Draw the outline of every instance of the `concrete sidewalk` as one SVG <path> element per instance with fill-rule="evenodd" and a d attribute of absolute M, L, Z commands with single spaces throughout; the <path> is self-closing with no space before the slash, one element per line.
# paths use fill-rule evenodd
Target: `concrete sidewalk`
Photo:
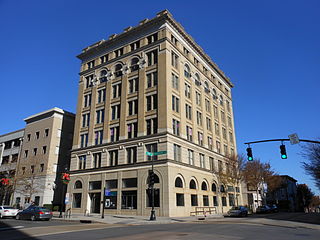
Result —
<path fill-rule="evenodd" d="M 225 217 L 219 214 L 206 216 L 175 217 L 159 217 L 154 221 L 150 221 L 148 216 L 142 216 L 120 215 L 109 215 L 105 214 L 104 218 L 102 219 L 100 214 L 92 214 L 89 216 L 84 216 L 81 214 L 72 214 L 70 218 L 58 218 L 59 214 L 60 213 L 54 212 L 53 220 L 67 221 L 88 222 L 92 222 L 108 224 L 134 225 L 155 224 L 185 223 L 200 222 L 204 223 L 221 224 L 226 224 L 230 223 L 235 224 L 258 224 L 262 225 L 283 227 L 294 228 L 305 228 L 317 230 L 320 230 L 320 225 L 316 224 L 305 223 L 299 222 L 280 220 L 270 219 L 261 217 L 257 218 L 256 217 L 238 218 Z"/>

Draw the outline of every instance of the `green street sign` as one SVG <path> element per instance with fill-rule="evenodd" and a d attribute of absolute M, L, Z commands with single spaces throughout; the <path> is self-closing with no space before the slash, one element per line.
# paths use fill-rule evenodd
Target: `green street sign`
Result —
<path fill-rule="evenodd" d="M 160 151 L 158 152 L 153 152 L 155 153 L 150 152 L 146 152 L 146 155 L 151 156 L 156 156 L 160 155 L 167 154 L 167 151 Z"/>

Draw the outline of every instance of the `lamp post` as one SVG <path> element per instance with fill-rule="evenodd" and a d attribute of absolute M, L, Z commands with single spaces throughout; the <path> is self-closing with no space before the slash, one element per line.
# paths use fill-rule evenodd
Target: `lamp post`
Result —
<path fill-rule="evenodd" d="M 62 184 L 61 199 L 60 209 L 59 218 L 62 218 L 63 206 L 64 208 L 65 202 L 65 197 L 67 190 L 68 183 L 70 182 L 70 173 L 69 175 L 68 170 L 69 169 L 65 168 L 65 172 L 63 173 L 62 174 L 61 179 L 63 186 Z"/>

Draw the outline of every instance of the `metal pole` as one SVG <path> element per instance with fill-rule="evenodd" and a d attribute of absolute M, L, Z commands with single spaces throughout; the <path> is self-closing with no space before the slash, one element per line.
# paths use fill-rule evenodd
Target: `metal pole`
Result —
<path fill-rule="evenodd" d="M 150 221 L 152 221 L 156 220 L 156 217 L 154 207 L 154 181 L 152 181 L 151 184 L 151 205 L 152 203 L 151 207 L 152 206 L 150 218 Z M 155 156 L 151 156 L 152 170 L 152 176 L 154 173 L 154 168 L 153 157 Z"/>
<path fill-rule="evenodd" d="M 106 188 L 104 187 L 103 195 L 102 208 L 102 213 L 101 218 L 104 219 L 104 215 L 105 201 L 105 194 Z"/>
<path fill-rule="evenodd" d="M 64 203 L 66 190 L 67 186 L 67 184 L 63 184 L 62 189 L 61 203 L 60 208 L 59 218 L 60 218 L 64 217 L 62 215 Z"/>

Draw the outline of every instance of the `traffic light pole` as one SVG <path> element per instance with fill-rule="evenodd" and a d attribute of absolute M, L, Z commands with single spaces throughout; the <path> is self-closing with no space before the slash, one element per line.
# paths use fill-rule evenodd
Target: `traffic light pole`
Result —
<path fill-rule="evenodd" d="M 150 185 L 151 187 L 151 208 L 152 206 L 150 218 L 149 220 L 151 221 L 155 221 L 156 219 L 156 217 L 154 207 L 154 181 L 151 181 L 151 180 L 151 179 L 148 180 L 152 182 L 151 183 Z M 153 175 L 154 173 L 154 164 L 153 160 L 154 156 L 151 156 L 152 172 Z"/>
<path fill-rule="evenodd" d="M 246 144 L 250 144 L 259 143 L 266 142 L 281 141 L 290 141 L 290 139 L 268 139 L 270 140 L 266 140 L 256 141 L 243 143 Z M 299 139 L 300 142 L 302 142 L 315 143 L 320 144 L 320 141 L 309 140 L 303 139 Z"/>

